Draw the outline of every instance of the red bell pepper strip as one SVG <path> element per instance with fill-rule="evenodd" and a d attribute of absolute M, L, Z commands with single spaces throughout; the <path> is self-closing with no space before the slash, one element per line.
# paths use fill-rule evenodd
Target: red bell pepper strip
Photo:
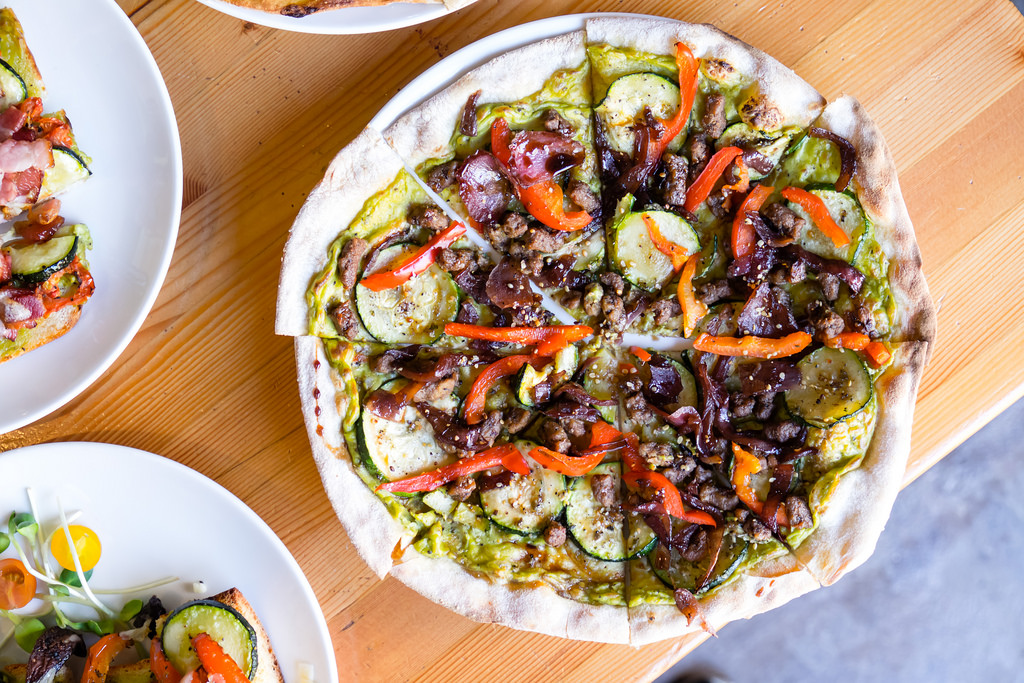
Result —
<path fill-rule="evenodd" d="M 466 397 L 464 404 L 464 418 L 468 424 L 472 425 L 480 422 L 484 419 L 486 398 L 488 390 L 501 378 L 514 374 L 524 365 L 532 360 L 531 356 L 525 355 L 513 355 L 502 358 L 486 367 L 475 380 Z"/>
<path fill-rule="evenodd" d="M 648 144 L 648 162 L 654 162 L 660 158 L 669 145 L 685 128 L 689 119 L 699 82 L 699 63 L 690 50 L 683 42 L 677 42 L 676 47 L 675 58 L 679 74 L 680 96 L 680 106 L 673 118 L 668 120 L 659 121 L 662 125 L 662 133 Z"/>
<path fill-rule="evenodd" d="M 693 510 L 688 511 L 684 509 L 682 500 L 678 489 L 661 473 L 650 471 L 631 471 L 623 474 L 623 480 L 629 485 L 635 485 L 641 480 L 645 480 L 661 493 L 662 503 L 667 513 L 672 516 L 692 523 L 716 527 L 717 523 L 711 515 L 703 511 Z"/>
<path fill-rule="evenodd" d="M 211 682 L 222 683 L 249 683 L 248 679 L 238 664 L 223 649 L 212 637 L 205 633 L 201 633 L 191 638 L 192 646 L 203 667 L 207 673 Z"/>
<path fill-rule="evenodd" d="M 738 356 L 770 359 L 788 356 L 798 353 L 807 347 L 812 341 L 811 335 L 803 332 L 795 332 L 779 339 L 753 336 L 735 337 L 718 337 L 703 333 L 694 341 L 694 348 L 698 350 L 724 356 Z"/>
<path fill-rule="evenodd" d="M 729 190 L 740 193 L 746 193 L 749 189 L 749 171 L 741 155 L 735 162 L 739 178 L 736 183 L 723 185 L 723 190 Z"/>
<path fill-rule="evenodd" d="M 749 483 L 750 475 L 760 472 L 761 466 L 758 458 L 735 443 L 731 443 L 734 456 L 734 462 L 731 482 L 738 497 L 750 510 L 759 515 L 763 515 L 765 503 L 759 500 Z M 780 505 L 776 511 L 775 519 L 778 526 L 789 526 L 789 520 L 784 506 Z"/>
<path fill-rule="evenodd" d="M 775 191 L 773 187 L 766 185 L 755 185 L 745 198 L 738 209 L 733 222 L 732 233 L 732 249 L 734 258 L 740 258 L 752 252 L 757 241 L 757 236 L 753 227 L 747 222 L 746 213 L 758 211 L 768 197 Z"/>
<path fill-rule="evenodd" d="M 585 456 L 571 456 L 543 447 L 536 447 L 529 452 L 529 456 L 545 468 L 570 477 L 577 477 L 585 475 L 599 465 L 605 456 L 604 451 Z"/>
<path fill-rule="evenodd" d="M 684 265 L 689 255 L 688 251 L 682 246 L 666 239 L 662 234 L 656 223 L 652 217 L 646 213 L 643 213 L 642 218 L 647 228 L 649 236 L 657 249 L 662 253 L 670 258 L 674 272 L 678 272 Z"/>
<path fill-rule="evenodd" d="M 412 256 L 396 268 L 392 270 L 375 273 L 363 279 L 359 284 L 375 292 L 395 288 L 400 286 L 412 278 L 426 271 L 437 259 L 440 251 L 448 247 L 459 239 L 467 231 L 461 223 L 455 222 L 448 228 L 435 236 Z"/>
<path fill-rule="evenodd" d="M 395 481 L 383 483 L 376 489 L 392 492 L 410 493 L 434 490 L 445 484 L 458 478 L 495 467 L 501 466 L 520 475 L 529 475 L 530 469 L 517 447 L 512 444 L 503 444 L 460 460 L 456 462 L 422 474 Z"/>
<path fill-rule="evenodd" d="M 881 367 L 891 360 L 892 355 L 888 348 L 880 341 L 873 341 L 866 345 L 864 351 L 868 355 L 870 363 L 875 369 Z"/>
<path fill-rule="evenodd" d="M 652 356 L 648 351 L 640 347 L 636 346 L 631 346 L 629 351 L 641 361 L 646 363 L 650 361 Z"/>
<path fill-rule="evenodd" d="M 868 356 L 870 364 L 875 368 L 881 367 L 891 359 L 891 353 L 884 343 L 877 341 L 871 341 L 869 335 L 851 332 L 844 332 L 824 340 L 825 345 L 832 348 L 843 348 L 856 351 L 862 351 Z"/>
<path fill-rule="evenodd" d="M 566 343 L 579 341 L 593 334 L 593 328 L 583 325 L 559 325 L 543 327 L 492 327 L 459 323 L 449 323 L 445 325 L 445 335 L 496 342 L 514 343 L 526 345 L 537 345 L 556 338 L 562 340 Z"/>
<path fill-rule="evenodd" d="M 639 454 L 639 437 L 633 433 L 628 433 L 624 435 L 627 445 L 622 451 L 621 458 L 626 471 L 631 472 L 642 472 L 648 469 L 646 463 Z"/>
<path fill-rule="evenodd" d="M 687 337 L 691 336 L 697 325 L 708 312 L 708 308 L 705 303 L 696 298 L 693 286 L 693 282 L 700 257 L 700 253 L 694 253 L 685 263 L 677 288 L 677 296 L 683 312 L 683 323 L 684 335 Z"/>
<path fill-rule="evenodd" d="M 103 637 L 89 649 L 82 676 L 81 683 L 103 683 L 106 679 L 112 660 L 132 642 L 129 638 L 124 637 L 117 633 L 113 633 Z"/>
<path fill-rule="evenodd" d="M 743 153 L 741 148 L 730 146 L 716 152 L 688 190 L 684 206 L 685 211 L 692 212 L 708 197 L 717 181 L 732 162 Z"/>
<path fill-rule="evenodd" d="M 563 189 L 552 179 L 544 180 L 525 187 L 521 186 L 515 178 L 514 173 L 508 173 L 515 191 L 520 200 L 531 215 L 547 227 L 563 231 L 572 231 L 579 230 L 589 225 L 594 219 L 585 211 L 565 212 Z M 497 118 L 492 125 L 491 134 L 491 151 L 501 164 L 509 168 L 511 157 L 511 132 L 505 118 Z"/>
<path fill-rule="evenodd" d="M 786 199 L 800 205 L 811 217 L 817 227 L 838 247 L 847 246 L 851 240 L 833 219 L 821 198 L 803 189 L 792 187 L 788 187 L 782 190 L 782 196 Z"/>
<path fill-rule="evenodd" d="M 182 676 L 168 659 L 163 651 L 160 638 L 154 637 L 151 642 L 150 657 L 150 669 L 153 676 L 157 683 L 179 683 Z"/>

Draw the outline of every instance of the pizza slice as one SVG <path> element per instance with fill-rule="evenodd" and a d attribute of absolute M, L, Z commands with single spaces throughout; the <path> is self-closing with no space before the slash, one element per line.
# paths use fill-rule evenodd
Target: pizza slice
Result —
<path fill-rule="evenodd" d="M 231 3 L 242 7 L 281 14 L 285 16 L 297 18 L 305 17 L 320 11 L 354 7 L 378 7 L 393 4 L 397 2 L 407 2 L 439 5 L 443 3 L 448 9 L 453 11 L 471 4 L 476 0 L 226 0 Z"/>
<path fill-rule="evenodd" d="M 576 320 L 586 321 L 595 317 L 595 306 L 583 302 L 586 288 L 596 282 L 605 259 L 601 229 L 602 206 L 592 130 L 589 64 L 581 31 L 546 40 L 506 53 L 471 71 L 390 126 L 383 134 L 396 151 L 447 204 L 483 239 L 478 242 L 501 266 L 530 277 L 547 294 L 554 294 Z M 520 307 L 519 322 L 530 324 L 531 307 Z M 545 307 L 560 313 L 549 300 Z M 535 64 L 545 64 L 544 70 L 530 67 Z M 562 323 L 570 320 L 561 313 Z"/>

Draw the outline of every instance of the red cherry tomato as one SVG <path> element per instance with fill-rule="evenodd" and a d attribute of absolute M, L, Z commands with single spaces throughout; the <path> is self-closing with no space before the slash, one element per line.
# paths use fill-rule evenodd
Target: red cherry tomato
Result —
<path fill-rule="evenodd" d="M 8 610 L 21 608 L 28 604 L 33 598 L 36 592 L 37 581 L 35 577 L 28 573 L 23 563 L 19 559 L 9 558 L 0 561 L 0 609 Z"/>

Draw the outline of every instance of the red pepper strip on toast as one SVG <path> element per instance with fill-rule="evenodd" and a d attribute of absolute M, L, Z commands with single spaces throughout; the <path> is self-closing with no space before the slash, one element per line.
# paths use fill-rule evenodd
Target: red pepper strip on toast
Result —
<path fill-rule="evenodd" d="M 205 633 L 201 633 L 191 638 L 192 646 L 203 667 L 207 673 L 210 683 L 249 683 L 248 679 L 237 664 L 212 637 Z"/>
<path fill-rule="evenodd" d="M 162 648 L 161 641 L 159 637 L 154 637 L 151 642 L 150 657 L 150 670 L 156 682 L 157 683 L 180 683 L 181 675 L 176 669 L 166 656 Z"/>
<path fill-rule="evenodd" d="M 132 642 L 129 638 L 124 637 L 117 633 L 113 633 L 103 637 L 89 649 L 81 679 L 82 683 L 104 683 L 112 661 L 119 654 Z"/>

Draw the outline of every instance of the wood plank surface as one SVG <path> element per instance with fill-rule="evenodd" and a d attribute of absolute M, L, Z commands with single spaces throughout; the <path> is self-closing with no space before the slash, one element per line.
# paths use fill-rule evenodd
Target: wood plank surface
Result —
<path fill-rule="evenodd" d="M 1024 328 L 1024 120 L 1024 21 L 1008 0 L 852 1 L 729 2 L 657 0 L 486 0 L 432 23 L 388 33 L 357 36 L 314 36 L 284 32 L 241 22 L 190 0 L 117 0 L 146 39 L 167 81 L 179 124 L 184 154 L 185 190 L 180 235 L 166 283 L 142 330 L 114 365 L 74 402 L 39 422 L 0 437 L 0 451 L 46 441 L 88 440 L 133 446 L 171 457 L 217 480 L 248 503 L 281 536 L 307 575 L 328 619 L 343 680 L 651 680 L 702 640 L 687 637 L 639 648 L 575 642 L 471 622 L 428 601 L 391 578 L 380 582 L 360 560 L 330 508 L 309 452 L 298 400 L 291 340 L 273 335 L 274 305 L 281 250 L 294 215 L 333 157 L 404 84 L 451 52 L 502 28 L 549 16 L 590 11 L 631 11 L 712 23 L 779 58 L 828 96 L 855 94 L 882 128 L 892 149 L 939 313 L 939 339 L 918 400 L 908 483 L 1024 392 L 1024 366 L 1006 347 L 1021 349 Z"/>

